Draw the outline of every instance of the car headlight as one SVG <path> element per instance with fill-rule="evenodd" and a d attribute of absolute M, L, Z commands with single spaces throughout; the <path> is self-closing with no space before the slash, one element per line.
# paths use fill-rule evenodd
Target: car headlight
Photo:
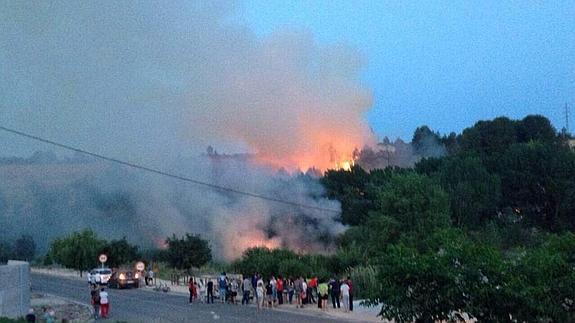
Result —
<path fill-rule="evenodd" d="M 121 280 L 125 280 L 126 279 L 125 274 L 121 273 L 119 276 L 120 281 Z"/>

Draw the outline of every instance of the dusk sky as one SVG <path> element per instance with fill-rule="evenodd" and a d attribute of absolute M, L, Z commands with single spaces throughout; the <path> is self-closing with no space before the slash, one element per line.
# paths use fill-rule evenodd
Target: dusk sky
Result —
<path fill-rule="evenodd" d="M 575 1 L 536 2 L 532 1 L 265 1 L 205 1 L 147 2 L 0 2 L 0 119 L 4 126 L 115 156 L 125 156 L 128 146 L 133 159 L 161 156 L 195 155 L 211 145 L 225 152 L 252 152 L 292 165 L 297 161 L 316 164 L 310 154 L 329 155 L 325 150 L 330 146 L 344 156 L 385 136 L 410 141 L 415 128 L 424 124 L 441 133 L 459 132 L 481 120 L 504 115 L 517 120 L 529 114 L 544 114 L 559 131 L 565 125 L 564 108 L 567 103 L 575 116 Z M 26 155 L 46 146 L 3 135 L 4 155 Z M 571 131 L 575 130 L 575 118 L 571 118 Z"/>
<path fill-rule="evenodd" d="M 410 139 L 415 127 L 425 124 L 442 133 L 458 132 L 482 119 L 489 119 L 503 115 L 519 119 L 528 114 L 541 114 L 551 119 L 557 130 L 564 126 L 564 105 L 570 104 L 575 115 L 575 1 L 293 1 L 247 0 L 236 18 L 245 23 L 259 36 L 263 37 L 282 29 L 308 30 L 319 43 L 344 43 L 356 48 L 364 58 L 362 79 L 374 95 L 373 107 L 366 116 L 372 128 L 380 138 L 385 135 Z"/>

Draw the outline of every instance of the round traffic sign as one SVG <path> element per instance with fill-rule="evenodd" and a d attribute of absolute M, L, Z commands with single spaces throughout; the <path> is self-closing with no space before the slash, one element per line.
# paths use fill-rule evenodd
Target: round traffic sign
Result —
<path fill-rule="evenodd" d="M 139 271 L 143 271 L 145 268 L 145 266 L 144 262 L 140 261 L 138 263 L 137 261 L 135 268 Z"/>
<path fill-rule="evenodd" d="M 98 258 L 101 263 L 105 263 L 106 262 L 108 258 L 106 254 L 100 254 Z"/>

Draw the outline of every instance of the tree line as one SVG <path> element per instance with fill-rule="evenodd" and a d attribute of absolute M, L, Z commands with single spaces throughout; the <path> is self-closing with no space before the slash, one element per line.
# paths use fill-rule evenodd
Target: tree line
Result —
<path fill-rule="evenodd" d="M 464 313 L 482 322 L 550 321 L 555 322 L 575 321 L 575 187 L 575 154 L 569 145 L 570 134 L 555 131 L 548 119 L 541 116 L 528 116 L 519 121 L 503 117 L 479 122 L 457 134 L 442 135 L 425 126 L 416 129 L 412 141 L 415 150 L 424 155 L 430 144 L 444 148 L 442 156 L 422 159 L 411 168 L 393 168 L 365 170 L 355 165 L 350 171 L 328 170 L 319 180 L 325 188 L 325 196 L 340 201 L 342 211 L 340 221 L 349 227 L 337 240 L 337 251 L 328 255 L 300 254 L 282 249 L 255 248 L 246 250 L 241 258 L 228 265 L 228 270 L 248 274 L 258 271 L 265 276 L 281 274 L 326 279 L 333 276 L 350 275 L 354 281 L 354 293 L 370 304 L 381 306 L 380 317 L 398 322 L 431 322 L 444 320 L 459 321 Z M 53 241 L 45 259 L 79 270 L 89 270 L 97 261 L 97 254 L 107 252 L 110 266 L 126 264 L 136 259 L 152 259 L 165 262 L 171 267 L 184 270 L 204 265 L 212 260 L 210 244 L 198 236 L 166 237 L 167 249 L 141 251 L 124 240 L 101 241 L 92 230 L 84 230 Z"/>
<path fill-rule="evenodd" d="M 458 320 L 461 312 L 486 322 L 541 321 L 566 322 L 575 320 L 574 294 L 575 286 L 575 202 L 575 154 L 568 144 L 569 134 L 557 132 L 543 116 L 528 116 L 521 120 L 512 120 L 503 117 L 488 121 L 481 121 L 457 135 L 442 136 L 426 127 L 420 127 L 414 133 L 413 144 L 420 149 L 429 141 L 444 144 L 447 153 L 441 157 L 423 159 L 410 169 L 391 168 L 367 171 L 355 166 L 350 172 L 328 171 L 321 180 L 329 196 L 340 201 L 342 205 L 341 221 L 350 226 L 340 239 L 338 248 L 356 256 L 355 270 L 362 268 L 373 270 L 376 283 L 366 287 L 369 303 L 382 305 L 380 316 L 397 322 Z"/>

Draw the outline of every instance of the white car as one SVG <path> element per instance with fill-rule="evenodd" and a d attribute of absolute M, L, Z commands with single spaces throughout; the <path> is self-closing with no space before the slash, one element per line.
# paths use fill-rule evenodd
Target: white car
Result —
<path fill-rule="evenodd" d="M 94 268 L 89 272 L 88 276 L 88 280 L 90 284 L 97 285 L 104 285 L 108 284 L 108 282 L 112 274 L 112 270 L 109 268 Z"/>

